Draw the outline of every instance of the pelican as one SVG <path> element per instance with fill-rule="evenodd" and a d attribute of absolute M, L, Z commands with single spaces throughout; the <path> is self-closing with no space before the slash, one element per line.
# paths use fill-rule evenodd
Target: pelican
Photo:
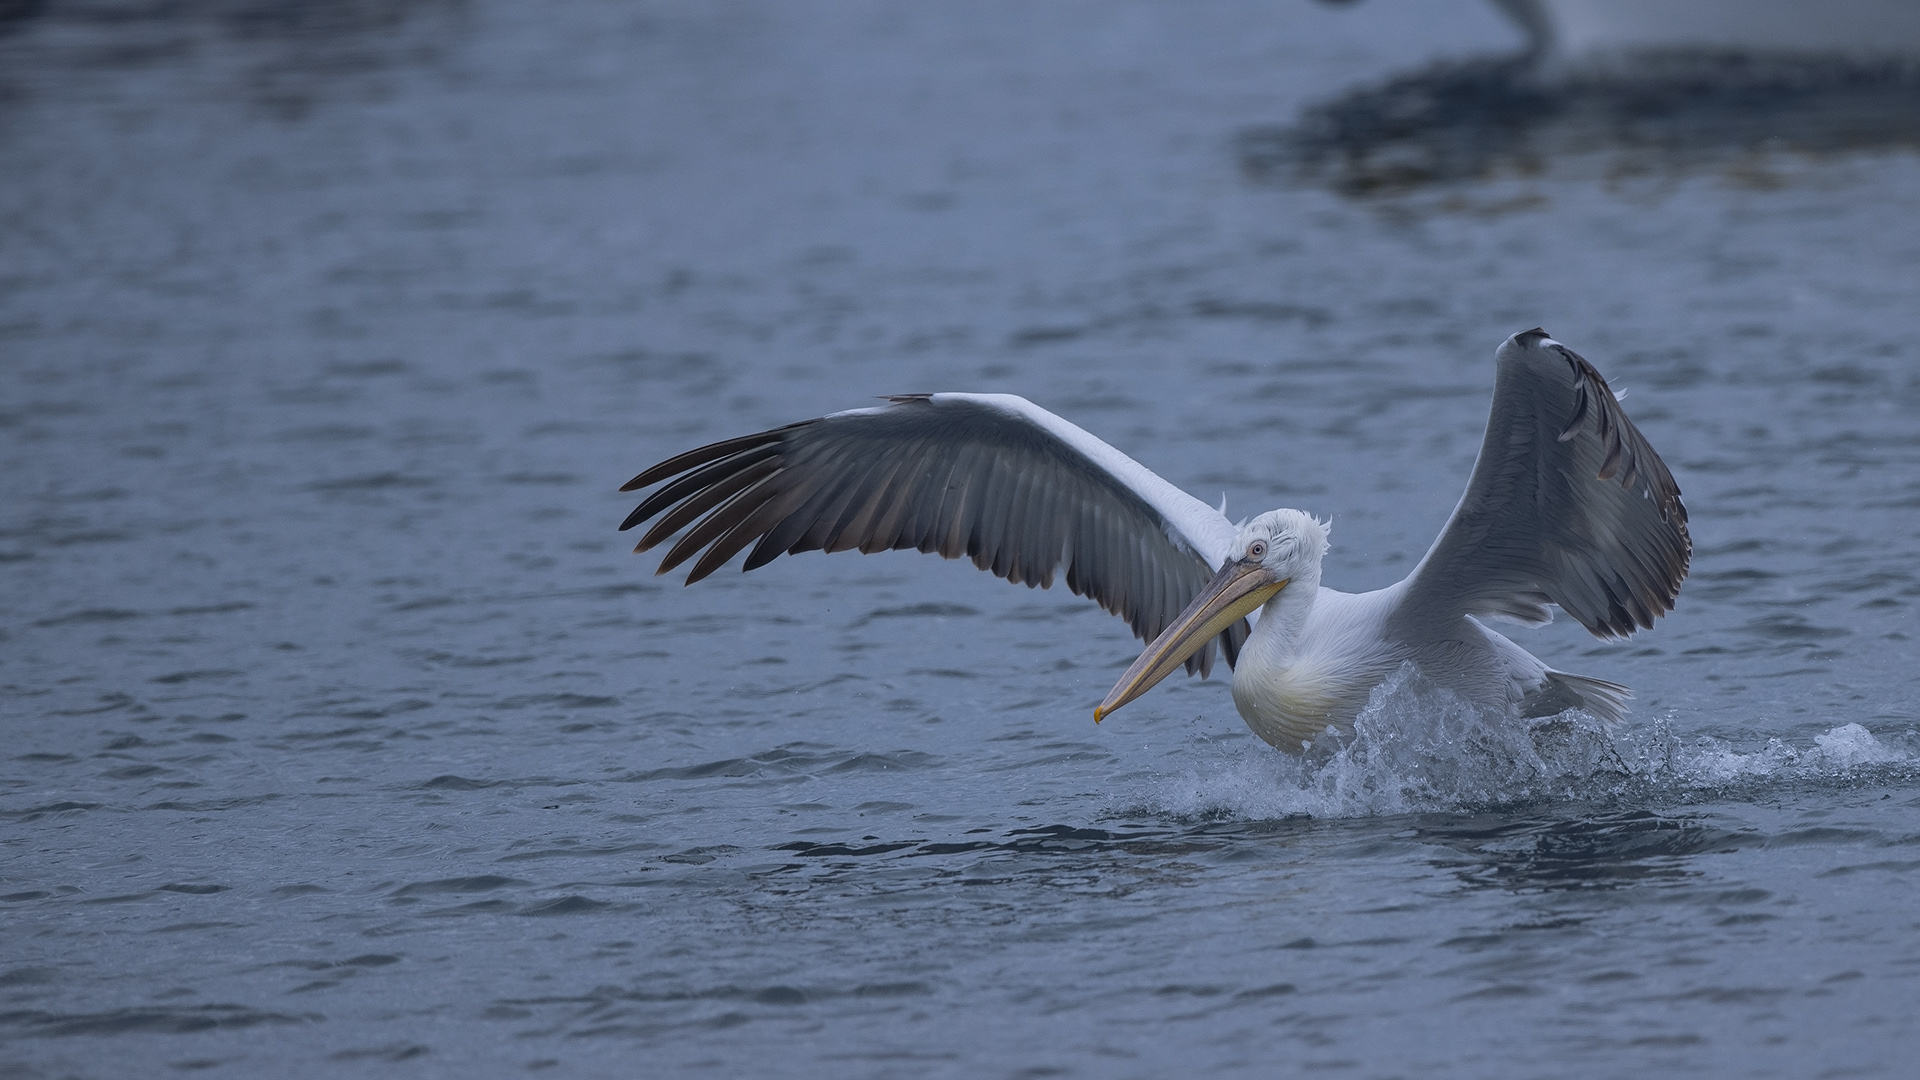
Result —
<path fill-rule="evenodd" d="M 1909 0 L 1489 0 L 1528 37 L 1527 54 L 1535 58 L 1571 59 L 1626 50 L 1698 49 L 1842 54 L 1862 58 L 1920 54 L 1920 7 Z M 1352 0 L 1322 0 L 1333 5 Z"/>
<path fill-rule="evenodd" d="M 1430 680 L 1482 709 L 1539 718 L 1578 708 L 1610 724 L 1623 718 L 1631 691 L 1617 683 L 1555 670 L 1486 625 L 1487 618 L 1543 626 L 1556 605 L 1601 639 L 1625 637 L 1671 609 L 1691 560 L 1685 510 L 1671 472 L 1630 420 L 1594 366 L 1537 328 L 1514 335 L 1498 347 L 1493 401 L 1481 450 L 1465 492 L 1427 554 L 1404 580 L 1384 589 L 1353 595 L 1320 585 L 1330 526 L 1299 509 L 1273 509 L 1239 525 L 1077 426 L 1015 395 L 956 393 L 914 394 L 693 449 L 648 468 L 621 488 L 628 492 L 659 484 L 620 526 L 623 531 L 659 516 L 634 549 L 643 553 L 686 529 L 662 560 L 660 574 L 696 557 L 686 583 L 705 578 L 752 544 L 743 569 L 758 569 L 784 552 L 906 549 L 959 557 L 1012 582 L 1047 588 L 1062 569 L 1068 588 L 1127 620 L 1147 646 L 1094 712 L 1096 723 L 1182 667 L 1207 676 L 1217 650 L 1233 668 L 1232 697 L 1244 721 L 1264 742 L 1293 753 L 1328 730 L 1349 731 L 1373 689 L 1410 662 Z"/>
<path fill-rule="evenodd" d="M 1528 35 L 1533 53 L 1571 57 L 1629 49 L 1707 48 L 1720 50 L 1822 52 L 1868 57 L 1920 52 L 1920 7 L 1907 0 L 1493 0 L 1494 4 Z"/>

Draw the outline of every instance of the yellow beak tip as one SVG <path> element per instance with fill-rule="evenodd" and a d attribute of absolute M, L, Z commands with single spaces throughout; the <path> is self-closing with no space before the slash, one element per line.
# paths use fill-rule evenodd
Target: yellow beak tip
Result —
<path fill-rule="evenodd" d="M 1097 708 L 1094 712 L 1094 722 L 1098 725 L 1106 714 L 1101 708 Z"/>

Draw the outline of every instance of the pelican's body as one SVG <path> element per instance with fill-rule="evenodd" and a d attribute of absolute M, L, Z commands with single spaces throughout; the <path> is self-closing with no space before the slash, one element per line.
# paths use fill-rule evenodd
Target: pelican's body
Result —
<path fill-rule="evenodd" d="M 621 527 L 664 515 L 637 545 L 643 551 L 685 528 L 659 572 L 700 554 L 688 583 L 707 575 L 752 543 L 747 570 L 787 552 L 914 547 L 972 561 L 1012 581 L 1045 587 L 1064 568 L 1068 586 L 1127 619 L 1149 645 L 1095 711 L 1096 722 L 1181 667 L 1206 674 L 1217 646 L 1234 667 L 1232 698 L 1256 735 L 1284 750 L 1297 750 L 1329 729 L 1349 730 L 1374 689 L 1409 661 L 1434 683 L 1484 710 L 1539 717 L 1578 707 L 1609 722 L 1624 716 L 1625 686 L 1553 670 L 1483 622 L 1491 617 L 1539 626 L 1555 603 L 1600 637 L 1625 636 L 1671 608 L 1691 551 L 1677 484 L 1591 365 L 1537 329 L 1511 337 L 1497 352 L 1498 374 L 1486 438 L 1466 492 L 1431 549 L 1406 579 L 1386 589 L 1351 595 L 1320 586 L 1329 526 L 1296 509 L 1272 510 L 1238 526 L 1085 431 L 1017 396 L 956 394 L 918 395 L 695 449 L 648 469 L 623 491 L 665 481 Z"/>
<path fill-rule="evenodd" d="M 1233 697 L 1237 710 L 1253 732 L 1270 745 L 1293 750 L 1330 727 L 1347 729 L 1367 701 L 1371 690 L 1409 660 L 1425 671 L 1433 659 L 1432 648 L 1393 639 L 1384 633 L 1393 602 L 1392 589 L 1354 595 L 1320 587 L 1314 580 L 1297 580 L 1263 608 L 1234 670 Z M 1487 678 L 1497 665 L 1481 664 L 1476 671 L 1459 671 L 1462 691 L 1476 699 L 1505 691 Z"/>
<path fill-rule="evenodd" d="M 1442 687 L 1488 710 L 1543 717 L 1577 706 L 1608 722 L 1622 718 L 1624 686 L 1553 670 L 1515 643 L 1470 616 L 1459 616 L 1452 633 L 1412 637 L 1394 632 L 1394 614 L 1405 592 L 1399 585 L 1356 595 L 1322 587 L 1308 589 L 1300 579 L 1264 605 L 1233 671 L 1232 692 L 1237 710 L 1252 731 L 1272 746 L 1294 751 L 1330 728 L 1347 733 L 1375 688 L 1409 661 Z"/>

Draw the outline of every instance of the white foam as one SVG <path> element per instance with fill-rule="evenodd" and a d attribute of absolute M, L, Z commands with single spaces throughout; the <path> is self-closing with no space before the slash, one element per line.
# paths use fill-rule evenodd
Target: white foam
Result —
<path fill-rule="evenodd" d="M 1882 743 L 1859 723 L 1847 723 L 1814 738 L 1815 750 L 1829 766 L 1848 771 L 1857 766 L 1910 761 L 1912 755 Z"/>
<path fill-rule="evenodd" d="M 1189 767 L 1123 795 L 1115 809 L 1188 818 L 1265 819 L 1303 815 L 1333 818 L 1476 809 L 1538 801 L 1612 801 L 1624 797 L 1685 797 L 1808 782 L 1862 779 L 1881 772 L 1910 774 L 1920 767 L 1920 754 L 1882 741 L 1858 723 L 1840 724 L 1800 748 L 1774 738 L 1758 751 L 1742 752 L 1723 741 L 1704 737 L 1682 741 L 1663 720 L 1643 729 L 1608 727 L 1578 710 L 1538 721 L 1489 716 L 1427 680 L 1409 665 L 1373 692 L 1350 737 L 1329 736 L 1300 758 L 1249 741 L 1232 748 L 1210 743 L 1194 748 Z"/>

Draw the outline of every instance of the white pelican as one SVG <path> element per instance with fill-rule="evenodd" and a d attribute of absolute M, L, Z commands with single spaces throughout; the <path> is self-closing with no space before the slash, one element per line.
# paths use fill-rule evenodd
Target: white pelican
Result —
<path fill-rule="evenodd" d="M 1528 36 L 1530 55 L 1572 58 L 1629 50 L 1699 49 L 1846 54 L 1863 58 L 1920 54 L 1920 5 L 1908 0 L 1489 0 Z"/>
<path fill-rule="evenodd" d="M 1865 57 L 1920 52 L 1920 6 L 1909 0 L 1493 0 L 1529 36 L 1534 51 L 1574 56 L 1630 49 L 1704 48 L 1708 49 L 1845 53 Z"/>
<path fill-rule="evenodd" d="M 1432 681 L 1480 707 L 1532 718 L 1579 707 L 1609 723 L 1622 717 L 1630 691 L 1615 683 L 1554 670 L 1481 622 L 1489 616 L 1542 626 L 1555 603 L 1600 638 L 1624 637 L 1672 608 L 1692 551 L 1678 486 L 1592 365 L 1536 328 L 1515 335 L 1498 347 L 1494 396 L 1483 444 L 1465 493 L 1432 547 L 1406 580 L 1357 596 L 1319 585 L 1329 526 L 1296 509 L 1271 510 L 1239 526 L 1080 428 L 1016 396 L 954 393 L 897 396 L 884 406 L 847 411 L 693 449 L 647 469 L 621 488 L 627 492 L 665 481 L 621 524 L 622 531 L 663 513 L 635 548 L 644 552 L 691 525 L 662 561 L 660 574 L 699 554 L 687 583 L 706 577 L 752 543 L 744 568 L 751 571 L 785 552 L 914 549 L 972 561 L 1009 581 L 1045 588 L 1064 567 L 1067 587 L 1126 619 L 1148 646 L 1095 711 L 1096 723 L 1182 666 L 1207 674 L 1216 640 L 1233 668 L 1233 701 L 1252 731 L 1275 747 L 1295 751 L 1330 727 L 1348 730 L 1373 689 L 1410 660 Z"/>

